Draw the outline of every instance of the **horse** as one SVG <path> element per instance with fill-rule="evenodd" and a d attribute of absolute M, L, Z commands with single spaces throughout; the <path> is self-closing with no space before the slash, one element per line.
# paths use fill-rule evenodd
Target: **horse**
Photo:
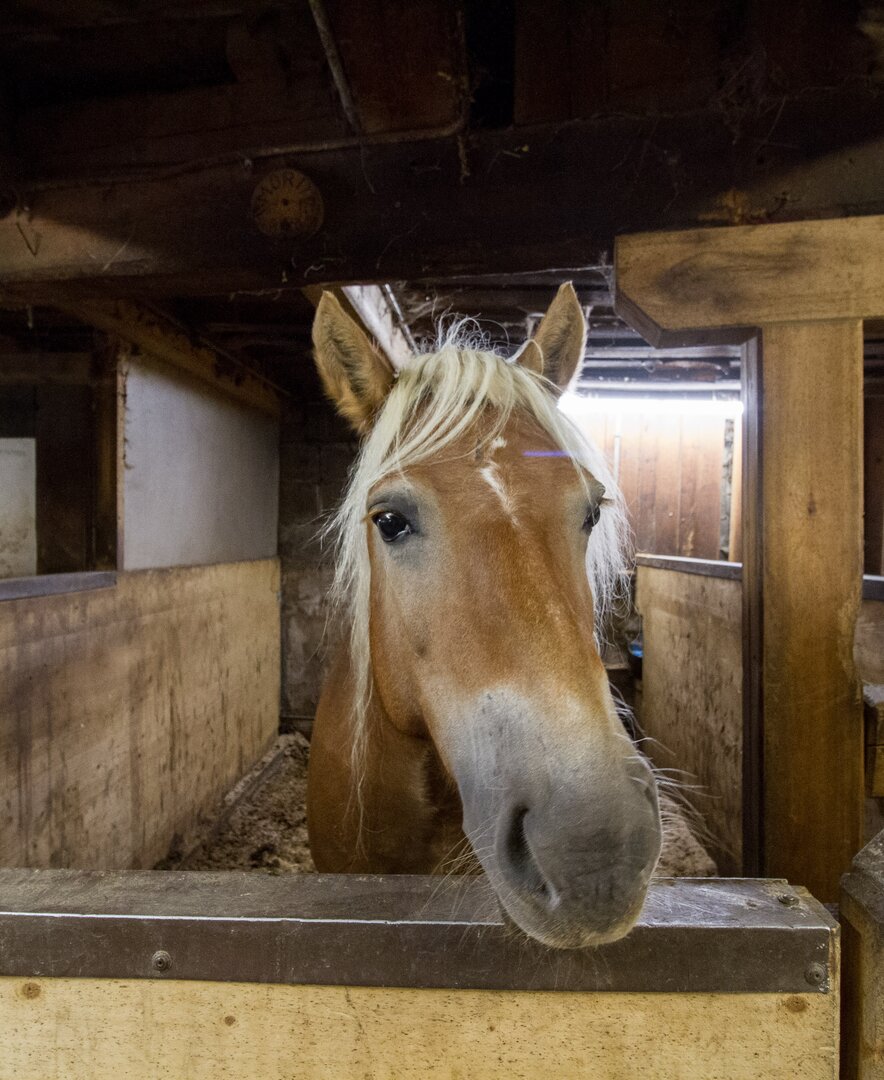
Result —
<path fill-rule="evenodd" d="M 562 285 L 533 336 L 510 360 L 455 335 L 396 370 L 329 291 L 322 294 L 313 325 L 314 358 L 325 392 L 362 441 L 342 503 L 328 527 L 337 547 L 333 597 L 341 626 L 314 720 L 308 776 L 307 815 L 311 850 L 318 871 L 396 873 L 442 873 L 452 852 L 465 849 L 486 875 L 508 919 L 527 935 L 557 949 L 596 946 L 625 936 L 638 918 L 661 848 L 661 817 L 654 774 L 619 720 L 599 650 L 597 630 L 622 578 L 624 509 L 600 455 L 557 407 L 557 397 L 571 380 L 585 348 L 586 322 L 573 287 Z"/>

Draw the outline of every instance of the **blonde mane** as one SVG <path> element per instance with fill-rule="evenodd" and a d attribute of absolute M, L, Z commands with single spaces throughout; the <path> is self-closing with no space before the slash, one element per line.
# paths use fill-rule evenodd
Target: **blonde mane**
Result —
<path fill-rule="evenodd" d="M 402 368 L 354 464 L 344 499 L 322 533 L 334 542 L 336 558 L 332 612 L 347 625 L 355 700 L 353 759 L 358 786 L 372 686 L 369 638 L 370 566 L 365 530 L 367 500 L 371 489 L 385 477 L 440 455 L 474 426 L 481 427 L 480 447 L 488 447 L 500 434 L 513 413 L 521 411 L 531 416 L 571 460 L 589 492 L 589 473 L 607 489 L 599 523 L 591 531 L 587 552 L 587 571 L 594 598 L 597 637 L 601 639 L 606 618 L 622 591 L 627 562 L 627 526 L 621 496 L 602 454 L 558 408 L 548 381 L 517 362 L 478 347 L 476 339 L 463 336 L 462 325 L 456 324 L 434 351 L 416 355 Z"/>

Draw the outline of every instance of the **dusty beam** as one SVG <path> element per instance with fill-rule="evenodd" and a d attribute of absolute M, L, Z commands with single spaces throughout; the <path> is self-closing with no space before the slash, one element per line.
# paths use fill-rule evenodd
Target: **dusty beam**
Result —
<path fill-rule="evenodd" d="M 65 310 L 85 322 L 137 348 L 145 353 L 187 372 L 243 403 L 273 415 L 278 415 L 280 408 L 279 398 L 274 388 L 239 362 L 219 354 L 208 344 L 193 339 L 188 332 L 161 312 L 147 305 L 128 300 L 96 300 L 65 304 Z"/>
<path fill-rule="evenodd" d="M 877 97 L 845 94 L 778 102 L 770 115 L 763 108 L 738 139 L 717 112 L 658 119 L 619 117 L 561 125 L 289 153 L 264 151 L 226 164 L 186 163 L 142 175 L 19 184 L 20 206 L 0 222 L 0 297 L 33 300 L 60 295 L 190 295 L 300 287 L 326 281 L 345 283 L 430 279 L 482 273 L 557 270 L 564 274 L 599 263 L 619 232 L 653 228 L 843 215 L 846 208 L 865 213 L 884 211 L 881 110 Z M 267 173 L 283 168 L 301 170 L 317 185 L 325 206 L 324 224 L 314 236 L 300 240 L 263 236 L 250 216 L 254 187 Z M 851 150 L 833 181 L 831 161 L 849 145 Z M 758 152 L 776 120 L 775 140 Z"/>
<path fill-rule="evenodd" d="M 758 851 L 758 865 L 750 869 L 803 883 L 825 902 L 837 900 L 839 878 L 860 846 L 863 799 L 863 717 L 852 652 L 862 579 L 862 318 L 884 312 L 884 217 L 624 237 L 617 245 L 617 310 L 652 341 L 664 343 L 713 337 L 739 339 L 761 329 L 761 341 L 747 349 L 744 367 L 745 432 L 743 518 L 744 580 L 744 753 L 756 755 L 746 780 L 760 779 L 755 816 L 748 816 L 745 849 Z"/>

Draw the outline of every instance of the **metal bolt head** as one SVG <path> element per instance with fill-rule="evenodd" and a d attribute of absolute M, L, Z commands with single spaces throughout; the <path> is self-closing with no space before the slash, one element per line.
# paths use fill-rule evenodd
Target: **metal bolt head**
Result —
<path fill-rule="evenodd" d="M 800 901 L 798 897 L 793 894 L 783 893 L 777 895 L 777 900 L 786 907 L 795 907 L 799 905 Z"/>
<path fill-rule="evenodd" d="M 816 962 L 809 964 L 805 971 L 804 976 L 807 983 L 813 986 L 821 986 L 824 982 L 826 978 L 826 969 L 823 964 Z"/>
<path fill-rule="evenodd" d="M 159 950 L 153 954 L 151 962 L 153 968 L 158 972 L 163 973 L 171 969 L 172 963 L 172 959 L 169 953 L 164 950 Z"/>

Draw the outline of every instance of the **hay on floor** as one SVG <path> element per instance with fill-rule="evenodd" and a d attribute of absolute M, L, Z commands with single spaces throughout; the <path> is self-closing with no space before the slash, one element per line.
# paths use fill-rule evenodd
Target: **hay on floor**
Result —
<path fill-rule="evenodd" d="M 225 814 L 221 825 L 210 832 L 196 850 L 184 858 L 166 860 L 164 868 L 199 870 L 256 870 L 274 874 L 315 872 L 309 849 L 306 822 L 306 779 L 309 743 L 302 734 L 282 735 L 256 769 L 234 789 L 231 811 Z M 662 877 L 711 876 L 716 873 L 715 864 L 698 841 L 678 807 L 670 802 L 667 808 L 664 848 L 657 872 Z"/>

